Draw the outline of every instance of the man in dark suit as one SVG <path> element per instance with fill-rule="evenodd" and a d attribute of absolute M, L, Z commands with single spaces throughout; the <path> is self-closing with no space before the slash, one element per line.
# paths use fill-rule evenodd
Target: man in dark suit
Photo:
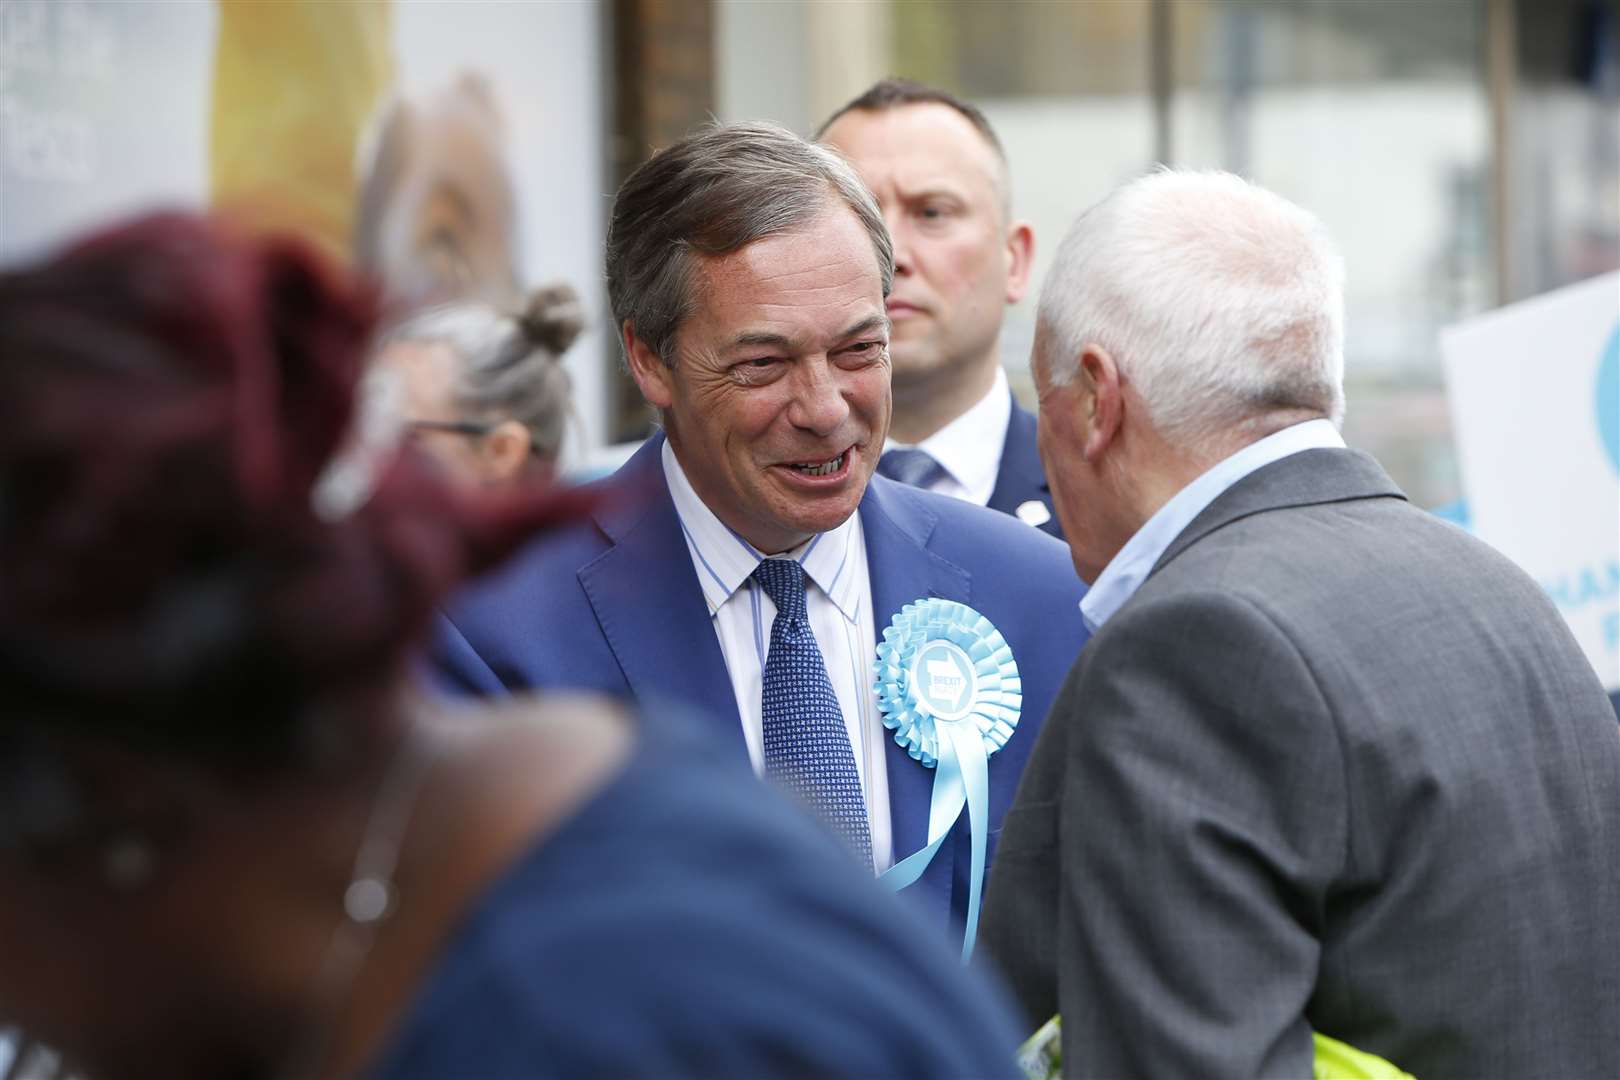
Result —
<path fill-rule="evenodd" d="M 595 521 L 546 538 L 453 606 L 440 634 L 439 665 L 445 680 L 472 692 L 497 693 L 522 687 L 581 687 L 699 708 L 758 771 L 792 789 L 878 873 L 942 840 L 912 894 L 946 922 L 973 924 L 980 873 L 1042 717 L 1085 634 L 1064 545 L 1003 515 L 872 476 L 889 421 L 888 318 L 883 308 L 892 270 L 888 236 L 870 194 L 839 156 L 767 124 L 709 128 L 657 154 L 628 180 L 615 201 L 606 256 L 610 293 L 630 371 L 665 427 L 608 483 Z M 1022 685 L 1002 683 L 1000 705 L 1023 708 L 1016 727 L 988 761 L 987 803 L 978 810 L 978 844 L 967 812 L 949 835 L 930 836 L 935 744 L 901 747 L 884 727 L 883 703 L 916 682 L 911 672 L 878 684 L 877 649 L 901 608 L 921 601 L 939 612 L 969 605 L 1004 637 Z M 971 716 L 921 724 L 927 742 Z"/>
<path fill-rule="evenodd" d="M 887 300 L 892 330 L 894 413 L 882 474 L 1007 513 L 1062 538 L 1037 450 L 1035 418 L 1013 400 L 1001 362 L 999 338 L 1006 306 L 1020 300 L 1028 287 L 1034 240 L 1030 224 L 1012 218 L 1007 158 L 998 137 L 980 109 L 944 91 L 907 80 L 884 79 L 843 107 L 825 123 L 816 137 L 846 155 L 876 197 L 894 244 L 895 286 Z"/>
<path fill-rule="evenodd" d="M 1231 175 L 1159 173 L 1131 183 L 1085 214 L 1066 238 L 1042 293 L 1034 357 L 1042 449 L 1079 575 L 1093 585 L 1081 607 L 1095 634 L 1054 705 L 1007 820 L 988 901 L 984 938 L 1035 1024 L 1061 1011 L 1065 1076 L 1311 1076 L 1313 1031 L 1382 1057 L 1421 1078 L 1620 1076 L 1620 740 L 1600 683 L 1546 596 L 1520 569 L 1462 532 L 1410 506 L 1372 457 L 1345 448 L 1335 428 L 1342 411 L 1342 266 L 1318 221 L 1300 209 Z"/>

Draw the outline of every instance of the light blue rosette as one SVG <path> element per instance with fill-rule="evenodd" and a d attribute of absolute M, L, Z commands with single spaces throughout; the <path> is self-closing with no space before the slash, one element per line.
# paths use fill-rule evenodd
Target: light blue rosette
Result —
<path fill-rule="evenodd" d="M 927 598 L 905 605 L 884 630 L 876 652 L 875 689 L 883 723 L 894 732 L 895 741 L 924 766 L 936 769 L 926 845 L 885 872 L 880 879 L 897 892 L 920 878 L 965 808 L 969 819 L 972 860 L 963 959 L 969 958 L 975 941 L 986 857 L 988 822 L 988 760 L 1012 735 L 1021 714 L 1022 688 L 1017 666 L 1005 639 L 990 621 L 967 605 L 939 598 Z"/>

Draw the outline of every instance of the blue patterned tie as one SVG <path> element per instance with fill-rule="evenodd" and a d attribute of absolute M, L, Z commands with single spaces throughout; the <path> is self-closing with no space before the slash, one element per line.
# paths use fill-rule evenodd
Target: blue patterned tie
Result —
<path fill-rule="evenodd" d="M 845 722 L 807 616 L 803 567 L 792 559 L 765 559 L 750 575 L 760 584 L 777 608 L 762 680 L 762 720 L 765 775 L 797 797 L 838 834 L 869 868 L 872 864 L 871 835 L 863 793 Z"/>
<path fill-rule="evenodd" d="M 915 448 L 894 448 L 882 454 L 877 471 L 884 476 L 912 486 L 927 489 L 940 479 L 947 475 L 946 470 L 928 452 Z"/>

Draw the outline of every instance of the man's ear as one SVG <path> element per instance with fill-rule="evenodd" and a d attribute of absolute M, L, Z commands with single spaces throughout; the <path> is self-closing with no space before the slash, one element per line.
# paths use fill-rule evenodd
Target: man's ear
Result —
<path fill-rule="evenodd" d="M 505 482 L 515 479 L 528 463 L 532 455 L 532 436 L 528 428 L 516 420 L 508 419 L 498 424 L 483 437 L 480 443 L 483 464 L 487 479 L 496 482 Z"/>
<path fill-rule="evenodd" d="M 1086 391 L 1087 431 L 1082 453 L 1086 460 L 1095 463 L 1118 439 L 1124 420 L 1123 390 L 1117 365 L 1110 353 L 1095 344 L 1089 342 L 1083 349 L 1079 363 L 1079 374 Z"/>
<path fill-rule="evenodd" d="M 622 339 L 630 373 L 644 397 L 653 407 L 662 410 L 670 408 L 673 402 L 673 384 L 672 371 L 659 355 L 636 335 L 632 324 L 627 319 L 621 327 Z"/>
<path fill-rule="evenodd" d="M 1025 221 L 1016 221 L 1010 226 L 1007 236 L 1007 246 L 1009 258 L 1005 303 L 1016 304 L 1026 294 L 1030 280 L 1034 250 L 1034 234 L 1031 225 Z"/>

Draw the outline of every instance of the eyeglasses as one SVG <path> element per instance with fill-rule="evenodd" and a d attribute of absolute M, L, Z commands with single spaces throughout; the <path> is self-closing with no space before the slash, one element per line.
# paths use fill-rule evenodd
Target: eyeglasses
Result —
<path fill-rule="evenodd" d="M 481 437 L 490 433 L 496 425 L 466 421 L 410 420 L 405 423 L 408 429 L 422 431 L 439 431 L 475 437 Z"/>
<path fill-rule="evenodd" d="M 483 423 L 472 421 L 408 420 L 405 424 L 406 429 L 412 431 L 438 431 L 478 438 L 488 435 L 501 425 L 497 423 Z M 545 457 L 531 436 L 529 440 L 529 452 L 536 457 Z"/>

